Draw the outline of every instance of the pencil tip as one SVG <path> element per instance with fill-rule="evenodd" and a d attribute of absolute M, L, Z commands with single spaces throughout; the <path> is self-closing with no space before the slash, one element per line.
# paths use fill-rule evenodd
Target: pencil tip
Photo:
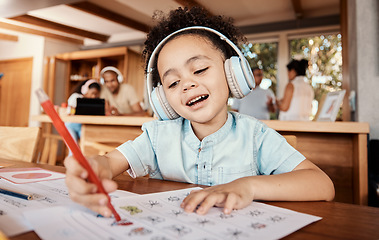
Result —
<path fill-rule="evenodd" d="M 132 222 L 131 222 L 125 219 L 121 219 L 119 220 L 117 222 L 117 219 L 114 223 L 114 225 L 123 226 L 131 225 L 134 223 Z"/>

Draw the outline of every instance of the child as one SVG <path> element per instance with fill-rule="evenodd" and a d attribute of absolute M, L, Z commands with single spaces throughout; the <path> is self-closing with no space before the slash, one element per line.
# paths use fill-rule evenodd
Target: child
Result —
<path fill-rule="evenodd" d="M 77 99 L 80 98 L 99 98 L 100 96 L 101 87 L 99 83 L 95 80 L 93 79 L 89 79 L 78 84 L 73 91 L 73 92 L 68 99 L 68 101 L 67 114 L 71 114 L 75 112 L 75 109 L 77 105 Z M 75 123 L 67 122 L 65 124 L 70 133 L 75 140 L 77 142 L 81 135 L 81 126 L 83 126 L 79 123 Z M 70 151 L 68 156 L 72 155 L 71 151 Z"/>
<path fill-rule="evenodd" d="M 254 118 L 236 113 L 227 112 L 227 102 L 230 90 L 235 95 L 245 95 L 249 92 L 236 90 L 227 80 L 240 78 L 242 74 L 249 78 L 249 72 L 241 71 L 238 76 L 230 76 L 230 65 L 231 56 L 236 55 L 233 45 L 220 35 L 221 33 L 235 42 L 238 36 L 238 31 L 230 22 L 221 17 L 210 17 L 200 9 L 194 7 L 190 10 L 180 8 L 172 12 L 150 31 L 146 40 L 144 53 L 146 60 L 148 85 L 153 107 L 161 119 L 169 118 L 173 120 L 156 120 L 142 125 L 143 133 L 133 141 L 128 141 L 110 153 L 90 159 L 107 192 L 116 191 L 117 185 L 111 178 L 127 170 L 132 177 L 148 175 L 152 178 L 179 181 L 212 186 L 201 190 L 192 192 L 181 204 L 185 211 L 205 214 L 213 206 L 223 207 L 224 214 L 230 214 L 233 209 L 243 208 L 255 200 L 303 201 L 312 200 L 332 200 L 334 196 L 333 184 L 327 175 L 288 144 L 283 137 Z M 111 211 L 106 207 L 107 199 L 103 194 L 96 194 L 96 185 L 86 182 L 88 174 L 73 158 L 66 158 L 65 163 L 67 170 L 66 182 L 72 199 L 107 217 L 111 216 Z M 213 29 L 190 29 L 184 30 L 163 41 L 156 50 L 157 45 L 167 36 L 175 31 L 191 26 L 205 26 Z M 155 103 L 157 99 L 162 101 L 162 105 Z M 232 61 L 232 71 L 236 67 Z M 152 86 L 156 86 L 152 92 Z"/>

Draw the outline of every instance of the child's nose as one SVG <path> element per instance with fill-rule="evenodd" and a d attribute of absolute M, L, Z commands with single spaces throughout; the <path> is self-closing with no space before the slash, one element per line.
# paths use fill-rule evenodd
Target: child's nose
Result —
<path fill-rule="evenodd" d="M 195 81 L 191 80 L 187 80 L 183 85 L 183 91 L 187 91 L 192 88 L 195 88 L 197 85 Z"/>
<path fill-rule="evenodd" d="M 182 90 L 186 91 L 190 89 L 190 88 L 194 88 L 195 86 L 195 84 L 191 84 L 193 85 L 187 86 Z"/>

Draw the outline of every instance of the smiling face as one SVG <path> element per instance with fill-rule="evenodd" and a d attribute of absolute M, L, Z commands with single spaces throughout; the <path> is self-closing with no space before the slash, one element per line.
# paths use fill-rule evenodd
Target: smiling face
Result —
<path fill-rule="evenodd" d="M 190 35 L 189 34 L 179 36 L 168 42 L 162 49 L 158 57 L 157 66 L 159 74 L 167 100 L 174 110 L 181 116 L 191 121 L 194 131 L 198 130 L 203 126 L 207 126 L 210 132 L 208 134 L 218 130 L 225 122 L 227 117 L 227 103 L 229 92 L 224 69 L 224 57 L 221 51 L 219 50 L 207 39 L 198 35 Z"/>
<path fill-rule="evenodd" d="M 118 82 L 117 75 L 115 72 L 111 71 L 106 71 L 103 75 L 105 87 L 106 86 L 112 94 L 117 94 L 119 89 L 120 83 Z"/>

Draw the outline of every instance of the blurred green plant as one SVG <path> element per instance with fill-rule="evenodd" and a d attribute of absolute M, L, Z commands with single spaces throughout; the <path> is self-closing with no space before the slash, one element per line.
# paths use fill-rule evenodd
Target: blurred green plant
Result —
<path fill-rule="evenodd" d="M 251 67 L 253 68 L 257 67 L 262 69 L 264 74 L 263 78 L 270 79 L 272 83 L 270 88 L 276 95 L 277 77 L 277 67 L 278 43 L 274 42 L 270 43 L 249 43 L 241 47 L 242 52 L 248 61 Z"/>
<path fill-rule="evenodd" d="M 324 94 L 333 91 L 341 90 L 342 84 L 342 49 L 341 34 L 331 34 L 329 35 L 323 35 L 312 37 L 296 39 L 290 41 L 290 50 L 291 58 L 306 58 L 309 62 L 309 67 L 307 72 L 307 76 L 315 91 L 315 98 L 318 102 Z"/>

